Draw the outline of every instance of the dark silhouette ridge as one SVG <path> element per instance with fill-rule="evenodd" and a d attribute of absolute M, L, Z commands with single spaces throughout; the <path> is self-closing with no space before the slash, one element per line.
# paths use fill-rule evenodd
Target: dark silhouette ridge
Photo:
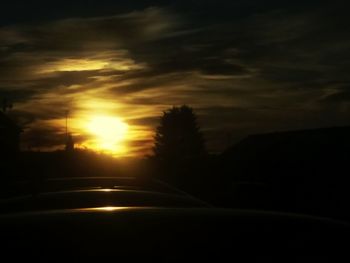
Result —
<path fill-rule="evenodd" d="M 292 211 L 332 216 L 350 219 L 350 215 L 347 208 L 350 197 L 348 189 L 350 181 L 347 171 L 350 160 L 350 126 L 326 128 L 252 135 L 225 151 L 220 158 L 220 172 L 226 185 L 232 185 L 227 189 L 228 193 L 225 201 L 228 206 L 244 205 L 245 200 L 252 205 L 261 205 L 261 201 L 264 200 L 263 208 Z"/>
<path fill-rule="evenodd" d="M 268 171 L 274 174 L 283 172 L 284 176 L 289 175 L 297 176 L 297 173 L 305 174 L 307 172 L 310 174 L 320 175 L 327 171 L 323 169 L 329 169 L 333 170 L 340 167 L 335 164 L 342 165 L 349 159 L 350 141 L 350 127 L 335 127 L 330 128 L 296 131 L 292 131 L 264 134 L 252 135 L 225 151 L 222 155 L 222 159 L 232 163 L 230 166 L 240 171 L 234 176 L 239 180 L 239 176 L 243 176 L 243 180 L 251 180 L 267 182 L 270 178 L 264 178 L 262 172 Z M 248 178 L 253 172 L 256 174 L 252 178 Z M 322 160 L 327 160 L 327 162 L 318 162 Z M 301 167 L 308 170 L 301 170 Z M 253 163 L 258 165 L 249 165 Z"/>

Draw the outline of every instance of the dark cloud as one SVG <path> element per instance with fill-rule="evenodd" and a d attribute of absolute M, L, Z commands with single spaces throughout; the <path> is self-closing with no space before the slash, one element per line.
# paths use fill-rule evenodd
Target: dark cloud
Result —
<path fill-rule="evenodd" d="M 16 51 L 37 51 L 44 52 L 48 51 L 65 52 L 73 56 L 78 56 L 77 52 L 102 50 L 115 47 L 139 45 L 166 36 L 167 32 L 178 25 L 177 18 L 165 9 L 150 7 L 141 11 L 134 11 L 130 13 L 111 16 L 84 18 L 69 18 L 62 20 L 47 22 L 46 24 L 16 25 L 3 27 L 0 32 L 0 36 L 7 39 L 1 48 Z"/>

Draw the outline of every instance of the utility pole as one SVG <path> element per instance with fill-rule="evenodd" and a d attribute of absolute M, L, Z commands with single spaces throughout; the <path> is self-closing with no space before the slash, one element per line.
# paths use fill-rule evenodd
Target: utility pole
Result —
<path fill-rule="evenodd" d="M 74 143 L 72 135 L 68 132 L 68 118 L 69 112 L 70 111 L 66 110 L 65 114 L 66 128 L 65 126 L 66 137 L 65 148 L 66 152 L 72 152 L 74 149 Z"/>
<path fill-rule="evenodd" d="M 65 127 L 66 141 L 68 140 L 68 116 L 69 112 L 70 111 L 66 110 L 65 115 L 65 123 L 66 121 L 65 125 L 66 123 Z"/>

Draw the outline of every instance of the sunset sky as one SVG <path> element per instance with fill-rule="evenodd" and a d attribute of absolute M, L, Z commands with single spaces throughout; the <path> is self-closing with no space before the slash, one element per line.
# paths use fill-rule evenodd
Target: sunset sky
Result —
<path fill-rule="evenodd" d="M 350 18 L 344 1 L 328 1 L 324 4 L 319 1 L 233 1 L 226 1 L 104 1 L 9 1 L 1 4 L 0 17 L 0 98 L 7 98 L 15 105 L 9 114 L 15 117 L 24 129 L 22 143 L 24 149 L 31 148 L 49 150 L 62 148 L 65 141 L 65 113 L 69 111 L 68 125 L 77 146 L 100 150 L 109 150 L 118 156 L 141 156 L 148 153 L 152 146 L 154 131 L 162 111 L 174 105 L 188 104 L 195 109 L 210 151 L 217 152 L 249 134 L 284 130 L 345 125 L 350 125 Z"/>

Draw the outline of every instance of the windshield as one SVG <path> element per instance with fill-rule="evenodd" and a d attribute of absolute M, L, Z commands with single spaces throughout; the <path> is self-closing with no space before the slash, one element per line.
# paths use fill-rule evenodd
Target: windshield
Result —
<path fill-rule="evenodd" d="M 5 1 L 0 11 L 0 136 L 1 174 L 0 197 L 5 200 L 26 196 L 32 200 L 42 200 L 50 193 L 74 191 L 82 207 L 83 191 L 110 189 L 123 192 L 151 192 L 164 200 L 174 195 L 184 203 L 186 198 L 221 208 L 287 212 L 348 220 L 349 180 L 345 173 L 349 162 L 350 136 L 349 56 L 348 11 L 341 5 L 316 1 L 51 1 L 47 2 Z M 142 203 L 143 195 L 139 195 L 137 203 Z"/>

